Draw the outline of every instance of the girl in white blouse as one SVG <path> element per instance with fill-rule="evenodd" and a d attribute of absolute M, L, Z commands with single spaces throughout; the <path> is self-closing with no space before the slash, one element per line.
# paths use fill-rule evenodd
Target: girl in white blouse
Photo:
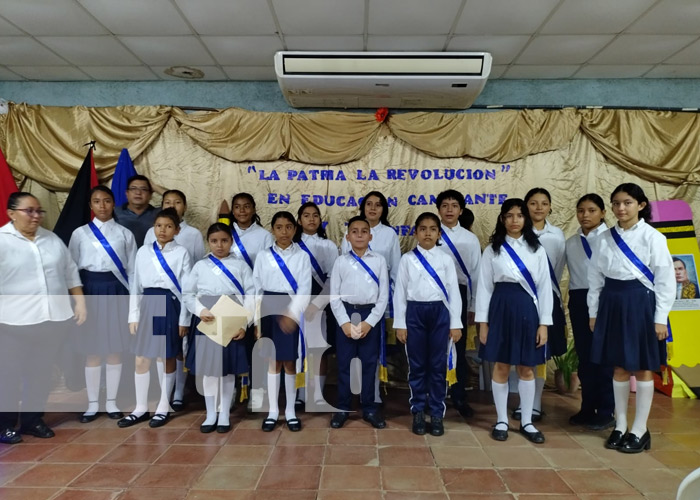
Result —
<path fill-rule="evenodd" d="M 327 356 L 326 345 L 335 346 L 335 325 L 334 316 L 330 312 L 329 302 L 330 276 L 334 264 L 338 256 L 338 247 L 334 242 L 328 239 L 322 221 L 319 207 L 314 202 L 308 202 L 301 205 L 297 213 L 298 221 L 297 231 L 294 240 L 309 256 L 312 269 L 312 300 L 305 313 L 305 339 L 310 356 L 308 366 L 313 373 L 313 399 L 315 406 L 325 403 L 323 392 L 327 370 Z M 304 388 L 299 388 L 298 397 L 301 403 L 306 403 L 306 391 L 309 387 L 308 372 Z M 318 367 L 315 360 L 320 353 L 321 358 Z"/>
<path fill-rule="evenodd" d="M 122 371 L 121 353 L 128 351 L 131 340 L 128 327 L 129 283 L 133 276 L 137 247 L 133 233 L 113 220 L 114 198 L 112 191 L 104 186 L 97 186 L 91 190 L 89 205 L 95 217 L 93 221 L 76 229 L 72 234 L 69 244 L 71 255 L 78 266 L 90 313 L 87 323 L 76 332 L 76 349 L 86 355 L 85 374 L 88 408 L 80 418 L 81 423 L 91 422 L 98 417 L 102 357 L 106 362 L 106 411 L 109 418 L 118 419 L 124 417 L 115 404 Z"/>
<path fill-rule="evenodd" d="M 492 378 L 492 390 L 498 418 L 491 435 L 495 440 L 504 441 L 508 438 L 508 425 L 507 402 L 509 389 L 508 380 L 511 365 L 516 365 L 519 378 L 518 388 L 520 396 L 521 418 L 520 432 L 533 443 L 544 443 L 544 435 L 532 425 L 532 411 L 535 394 L 534 366 L 544 363 L 548 328 L 552 321 L 552 287 L 545 250 L 532 230 L 532 224 L 524 201 L 520 199 L 508 199 L 503 203 L 490 244 L 485 250 L 480 263 L 475 312 L 475 321 L 480 324 L 480 358 L 495 363 Z"/>
<path fill-rule="evenodd" d="M 675 298 L 675 280 L 672 259 L 664 236 L 647 223 L 651 216 L 648 198 L 637 184 L 627 183 L 617 187 L 611 195 L 612 210 L 618 221 L 615 226 L 601 235 L 598 241 L 598 251 L 594 253 L 588 273 L 589 289 L 587 298 L 593 341 L 591 360 L 595 363 L 614 366 L 613 387 L 616 423 L 615 428 L 606 443 L 606 447 L 628 453 L 636 453 L 650 448 L 651 440 L 647 425 L 654 389 L 653 373 L 666 363 L 666 345 L 668 316 Z M 635 420 L 627 433 L 627 409 L 630 389 L 629 378 L 633 372 L 637 381 Z"/>
<path fill-rule="evenodd" d="M 227 295 L 249 311 L 249 319 L 253 317 L 253 312 L 255 305 L 255 289 L 251 270 L 244 261 L 230 254 L 231 246 L 233 242 L 229 227 L 222 223 L 215 223 L 207 230 L 207 239 L 211 252 L 208 257 L 197 262 L 185 280 L 183 291 L 183 300 L 188 309 L 204 323 L 212 322 L 215 318 L 210 309 L 222 295 Z M 244 340 L 246 329 L 241 328 L 227 346 L 222 346 L 198 331 L 189 349 L 187 359 L 187 366 L 191 373 L 202 376 L 202 385 L 206 408 L 206 418 L 200 427 L 201 433 L 209 433 L 215 430 L 220 433 L 228 432 L 231 428 L 229 420 L 229 410 L 235 397 L 235 375 L 247 373 L 249 369 Z M 217 417 L 217 395 L 219 395 L 220 412 Z"/>

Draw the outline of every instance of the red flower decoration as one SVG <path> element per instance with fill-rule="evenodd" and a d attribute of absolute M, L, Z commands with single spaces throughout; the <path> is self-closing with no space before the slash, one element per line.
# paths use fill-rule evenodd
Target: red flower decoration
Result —
<path fill-rule="evenodd" d="M 384 107 L 376 110 L 375 117 L 378 122 L 384 122 L 388 116 L 389 112 L 388 108 Z"/>

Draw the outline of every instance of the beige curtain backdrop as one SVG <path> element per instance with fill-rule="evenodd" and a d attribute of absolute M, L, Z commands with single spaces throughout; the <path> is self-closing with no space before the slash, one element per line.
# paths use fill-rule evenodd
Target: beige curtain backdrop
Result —
<path fill-rule="evenodd" d="M 592 190 L 606 198 L 616 184 L 629 181 L 640 183 L 651 199 L 685 199 L 700 214 L 697 187 L 700 182 L 700 124 L 696 113 L 608 110 L 533 110 L 451 114 L 422 112 L 391 115 L 381 124 L 373 114 L 334 112 L 310 113 L 261 113 L 232 108 L 211 112 L 188 113 L 168 106 L 126 106 L 106 108 L 65 108 L 11 104 L 7 115 L 0 117 L 0 146 L 21 187 L 36 193 L 49 212 L 45 225 L 51 227 L 86 153 L 85 142 L 96 140 L 95 164 L 101 181 L 109 183 L 121 149 L 127 147 L 138 172 L 150 176 L 159 190 L 178 187 L 189 196 L 187 220 L 203 231 L 215 218 L 221 201 L 242 190 L 254 194 L 264 225 L 278 209 L 294 212 L 304 200 L 317 201 L 329 226 L 329 236 L 339 242 L 347 219 L 358 212 L 359 199 L 370 190 L 380 190 L 391 200 L 390 221 L 399 231 L 404 251 L 413 244 L 408 232 L 418 213 L 435 210 L 429 196 L 451 187 L 465 194 L 477 220 L 473 229 L 485 245 L 492 230 L 502 198 L 524 195 L 529 188 L 542 185 L 553 193 L 552 221 L 570 235 L 575 229 L 574 205 L 579 196 Z"/>

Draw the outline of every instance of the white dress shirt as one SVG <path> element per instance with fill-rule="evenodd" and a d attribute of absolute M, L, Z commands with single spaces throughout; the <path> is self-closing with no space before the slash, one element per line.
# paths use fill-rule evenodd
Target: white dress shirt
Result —
<path fill-rule="evenodd" d="M 125 282 L 121 273 L 112 259 L 87 224 L 78 228 L 72 233 L 68 248 L 79 269 L 83 269 L 93 272 L 112 272 L 115 276 L 129 290 L 129 285 Z M 96 218 L 92 221 L 105 238 L 120 260 L 127 274 L 129 281 L 133 280 L 134 267 L 137 250 L 136 242 L 133 234 L 130 230 L 119 224 L 113 219 L 103 222 Z"/>
<path fill-rule="evenodd" d="M 474 312 L 474 305 L 478 280 L 478 273 L 479 263 L 481 256 L 481 247 L 478 238 L 470 231 L 457 224 L 452 229 L 443 224 L 442 227 L 443 234 L 447 234 L 457 250 L 467 270 L 471 279 L 471 288 L 468 295 L 469 304 L 463 304 L 463 307 L 467 307 L 469 311 Z M 469 286 L 469 280 L 463 271 L 455 255 L 445 241 L 441 239 L 439 248 L 452 257 L 458 277 L 458 284 L 465 286 Z"/>
<path fill-rule="evenodd" d="M 586 253 L 581 240 L 581 236 L 585 238 L 591 248 L 592 256 L 597 250 L 597 241 L 600 235 L 608 229 L 604 222 L 584 236 L 581 228 L 579 227 L 576 234 L 570 237 L 566 242 L 566 249 L 565 256 L 570 275 L 569 286 L 569 290 L 575 290 L 588 289 L 588 270 L 591 262 Z"/>
<path fill-rule="evenodd" d="M 379 280 L 378 285 L 364 267 L 349 253 L 341 256 L 335 261 L 330 278 L 331 308 L 339 326 L 351 321 L 347 314 L 343 301 L 356 305 L 375 304 L 365 321 L 373 327 L 383 318 L 388 301 L 388 289 L 389 285 L 387 265 L 383 255 L 367 249 L 361 259 L 374 273 Z"/>
<path fill-rule="evenodd" d="M 640 219 L 638 223 L 625 231 L 616 224 L 613 228 L 636 256 L 650 269 L 654 276 L 654 284 L 622 253 L 608 230 L 599 237 L 597 250 L 594 254 L 588 271 L 589 291 L 587 297 L 590 318 L 597 317 L 600 294 L 606 277 L 618 280 L 638 280 L 656 294 L 655 323 L 666 324 L 676 294 L 675 277 L 672 258 L 668 249 L 666 239 L 661 233 Z"/>
<path fill-rule="evenodd" d="M 449 296 L 448 303 L 444 293 L 432 276 L 428 272 L 412 251 L 404 254 L 400 260 L 397 279 L 393 298 L 394 308 L 394 328 L 406 329 L 406 313 L 408 301 L 428 302 L 442 300 L 450 312 L 450 329 L 462 329 L 461 314 L 462 304 L 455 266 L 452 258 L 447 255 L 436 246 L 427 251 L 418 245 L 419 251 L 435 271 L 442 282 Z"/>
<path fill-rule="evenodd" d="M 496 282 L 518 283 L 531 296 L 537 308 L 540 325 L 552 325 L 552 311 L 553 305 L 552 284 L 548 268 L 545 249 L 540 245 L 534 253 L 523 237 L 516 239 L 506 235 L 506 241 L 520 258 L 530 273 L 537 290 L 536 296 L 508 252 L 502 246 L 496 255 L 491 244 L 483 252 L 480 264 L 475 313 L 475 322 L 488 323 L 488 316 L 491 299 Z"/>
<path fill-rule="evenodd" d="M 255 289 L 252 272 L 246 262 L 233 256 L 231 256 L 218 260 L 233 274 L 243 288 L 245 296 L 241 296 L 241 292 L 238 288 L 222 270 L 207 257 L 197 262 L 190 273 L 185 277 L 183 289 L 183 302 L 189 311 L 199 317 L 205 307 L 198 298 L 205 296 L 235 295 L 236 299 L 249 313 L 249 324 L 253 317 L 255 305 Z"/>
<path fill-rule="evenodd" d="M 387 264 L 390 279 L 395 283 L 397 278 L 399 264 L 401 257 L 401 252 L 397 233 L 389 226 L 379 223 L 375 226 L 370 228 L 372 239 L 369 243 L 371 250 L 380 254 L 384 257 Z M 342 239 L 341 248 L 342 253 L 345 254 L 349 252 L 352 247 L 345 236 L 347 235 L 347 229 Z"/>
<path fill-rule="evenodd" d="M 550 224 L 549 222 L 545 220 L 545 227 L 540 231 L 533 227 L 533 230 L 538 237 L 551 263 L 558 285 L 562 277 L 565 261 L 565 237 L 563 231 L 559 228 Z M 562 297 L 554 283 L 552 286 L 561 301 Z"/>
<path fill-rule="evenodd" d="M 262 296 L 264 291 L 277 292 L 289 294 L 292 298 L 289 311 L 297 322 L 309 303 L 311 291 L 311 282 L 312 276 L 310 260 L 307 253 L 300 248 L 295 242 L 283 250 L 275 244 L 271 247 L 282 258 L 297 283 L 297 288 L 295 292 L 271 252 L 270 248 L 261 251 L 256 259 L 253 274 L 253 278 L 257 295 Z"/>
<path fill-rule="evenodd" d="M 138 322 L 140 318 L 140 303 L 144 288 L 160 288 L 170 290 L 182 302 L 182 294 L 178 291 L 170 277 L 166 274 L 157 257 L 152 244 L 143 246 L 137 251 L 134 275 L 130 288 L 130 302 L 129 323 Z M 181 287 L 185 278 L 192 268 L 192 261 L 188 251 L 174 240 L 165 244 L 164 248 L 159 248 L 164 258 L 176 277 Z M 190 326 L 191 316 L 186 307 L 182 306 L 179 321 L 179 326 Z"/>
<path fill-rule="evenodd" d="M 64 321 L 74 316 L 68 290 L 82 285 L 80 279 L 77 266 L 71 257 L 68 249 L 57 235 L 39 226 L 33 241 L 26 238 L 10 222 L 0 228 L 0 323 L 10 325 L 31 325 L 49 321 Z"/>
<path fill-rule="evenodd" d="M 174 238 L 175 242 L 187 249 L 193 262 L 197 262 L 203 258 L 206 253 L 202 233 L 197 229 L 187 224 L 183 219 L 180 223 L 180 231 Z M 154 229 L 153 227 L 148 230 L 144 240 L 144 245 L 152 245 L 156 239 Z"/>
<path fill-rule="evenodd" d="M 254 222 L 247 229 L 241 229 L 235 221 L 233 225 L 253 265 L 255 264 L 257 256 L 261 251 L 270 248 L 274 243 L 274 239 L 269 231 Z M 231 250 L 231 253 L 245 261 L 242 253 L 234 240 Z"/>

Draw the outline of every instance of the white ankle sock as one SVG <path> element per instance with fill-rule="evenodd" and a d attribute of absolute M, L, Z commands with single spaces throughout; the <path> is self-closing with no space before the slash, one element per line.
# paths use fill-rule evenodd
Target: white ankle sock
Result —
<path fill-rule="evenodd" d="M 175 382 L 175 388 L 173 398 L 173 400 L 182 401 L 183 399 L 187 373 L 184 369 L 184 361 L 176 359 Z"/>
<path fill-rule="evenodd" d="M 630 390 L 630 384 L 629 380 L 625 381 L 619 381 L 613 380 L 613 388 L 615 407 L 615 415 L 616 421 L 615 430 L 621 431 L 623 433 L 627 432 L 627 413 Z"/>
<path fill-rule="evenodd" d="M 230 409 L 232 402 L 235 398 L 236 393 L 235 382 L 235 375 L 228 375 L 221 378 L 220 394 L 221 410 L 218 417 L 218 425 L 230 425 Z"/>
<path fill-rule="evenodd" d="M 636 388 L 636 410 L 634 422 L 630 432 L 638 437 L 642 437 L 647 432 L 647 422 L 652 403 L 654 391 L 654 380 L 648 381 L 637 381 Z"/>
<path fill-rule="evenodd" d="M 217 407 L 216 402 L 217 398 L 219 377 L 211 376 L 203 376 L 202 383 L 206 409 L 206 418 L 202 425 L 214 425 L 217 420 Z"/>
<path fill-rule="evenodd" d="M 169 396 L 172 390 L 175 383 L 175 372 L 171 373 L 166 373 L 163 382 L 161 382 L 161 397 L 158 405 L 156 409 L 156 414 L 168 414 L 170 410 Z"/>
<path fill-rule="evenodd" d="M 88 400 L 88 406 L 87 410 L 84 414 L 89 416 L 91 415 L 95 415 L 99 409 L 99 393 L 101 373 L 101 366 L 91 367 L 85 366 L 85 373 L 86 389 Z"/>
<path fill-rule="evenodd" d="M 268 380 L 268 385 L 267 389 L 268 393 L 269 411 L 267 419 L 277 420 L 279 416 L 279 404 L 278 400 L 279 398 L 280 380 L 281 378 L 279 373 L 273 374 L 269 372 L 267 376 Z"/>
<path fill-rule="evenodd" d="M 133 414 L 139 417 L 147 412 L 148 412 L 148 394 L 150 382 L 150 371 L 142 374 L 136 373 L 134 374 L 135 390 L 136 406 L 131 414 Z"/>
<path fill-rule="evenodd" d="M 542 404 L 542 396 L 545 383 L 545 378 L 535 378 L 535 390 L 534 397 L 533 410 L 538 410 L 536 411 L 541 412 Z"/>
<path fill-rule="evenodd" d="M 285 390 L 286 398 L 285 419 L 288 421 L 296 418 L 295 409 L 296 379 L 296 374 L 289 374 L 285 373 Z"/>
<path fill-rule="evenodd" d="M 532 424 L 532 412 L 536 389 L 536 384 L 535 380 L 524 380 L 520 379 L 518 385 L 518 390 L 520 397 L 521 419 L 521 426 L 524 427 L 528 424 Z M 526 430 L 529 432 L 536 432 L 536 429 L 530 425 Z"/>
<path fill-rule="evenodd" d="M 116 364 L 106 364 L 106 411 L 109 413 L 115 413 L 120 411 L 116 403 L 117 396 L 120 382 L 122 367 L 122 363 Z"/>
<path fill-rule="evenodd" d="M 496 426 L 496 430 L 507 430 L 508 416 L 507 408 L 509 388 L 508 383 L 499 383 L 492 380 L 492 392 L 497 413 L 497 422 L 503 422 L 507 425 L 500 423 Z"/>

